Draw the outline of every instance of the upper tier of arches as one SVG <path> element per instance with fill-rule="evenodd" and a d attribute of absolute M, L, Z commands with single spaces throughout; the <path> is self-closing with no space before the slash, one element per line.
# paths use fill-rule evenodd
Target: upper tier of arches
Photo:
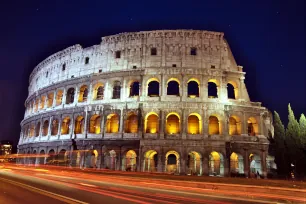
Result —
<path fill-rule="evenodd" d="M 38 90 L 49 86 L 53 84 L 62 82 L 72 78 L 79 78 L 85 76 L 116 71 L 121 71 L 159 67 L 196 68 L 203 69 L 226 70 L 242 72 L 242 67 L 238 66 L 235 60 L 228 44 L 224 38 L 223 33 L 204 31 L 182 30 L 163 30 L 159 31 L 152 31 L 132 33 L 124 33 L 102 38 L 101 44 L 92 46 L 87 48 L 83 48 L 79 45 L 72 46 L 52 55 L 36 66 L 30 76 L 29 95 Z"/>

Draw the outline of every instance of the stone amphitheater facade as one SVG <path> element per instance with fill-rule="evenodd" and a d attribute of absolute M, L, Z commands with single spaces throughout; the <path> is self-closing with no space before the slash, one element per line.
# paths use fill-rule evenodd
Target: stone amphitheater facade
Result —
<path fill-rule="evenodd" d="M 232 53 L 223 33 L 197 30 L 158 30 L 129 33 L 124 33 L 103 37 L 101 43 L 87 48 L 75 45 L 52 55 L 36 66 L 30 76 L 29 95 L 25 102 L 26 109 L 24 118 L 21 124 L 21 131 L 18 149 L 18 154 L 28 154 L 28 158 L 20 161 L 27 164 L 43 165 L 44 164 L 67 165 L 85 168 L 106 168 L 125 171 L 163 172 L 181 174 L 227 176 L 234 174 L 249 176 L 260 173 L 264 178 L 273 165 L 268 152 L 269 142 L 267 138 L 269 133 L 273 133 L 272 119 L 269 111 L 258 102 L 251 102 L 244 82 L 246 74 L 241 66 L 237 65 Z"/>

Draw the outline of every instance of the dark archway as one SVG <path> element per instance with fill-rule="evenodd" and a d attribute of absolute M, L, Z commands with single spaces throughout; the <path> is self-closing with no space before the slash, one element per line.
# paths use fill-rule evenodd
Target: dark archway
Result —
<path fill-rule="evenodd" d="M 136 81 L 132 83 L 131 82 L 130 89 L 130 97 L 135 96 L 139 96 L 139 86 L 140 88 L 139 83 L 140 82 Z"/>
<path fill-rule="evenodd" d="M 228 82 L 227 87 L 228 99 L 235 99 L 235 89 L 233 85 L 229 83 Z"/>
<path fill-rule="evenodd" d="M 152 97 L 156 97 L 159 96 L 159 82 L 157 81 L 152 81 L 148 83 L 148 96 Z"/>
<path fill-rule="evenodd" d="M 180 95 L 179 90 L 179 83 L 177 81 L 171 80 L 173 81 L 169 81 L 167 87 L 167 95 L 173 95 L 178 96 Z"/>
<path fill-rule="evenodd" d="M 199 97 L 199 84 L 195 81 L 189 81 L 188 84 L 188 91 L 187 89 L 188 93 L 188 97 L 192 98 Z"/>
<path fill-rule="evenodd" d="M 208 82 L 208 97 L 211 98 L 218 98 L 218 94 L 217 85 L 213 82 Z"/>

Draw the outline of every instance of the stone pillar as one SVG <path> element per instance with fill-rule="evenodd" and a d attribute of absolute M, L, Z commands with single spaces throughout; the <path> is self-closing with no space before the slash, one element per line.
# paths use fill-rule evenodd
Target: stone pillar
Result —
<path fill-rule="evenodd" d="M 241 131 L 242 135 L 248 136 L 246 135 L 248 135 L 247 128 L 247 121 L 244 111 L 243 114 L 241 124 Z"/>
<path fill-rule="evenodd" d="M 160 111 L 159 118 L 159 137 L 160 139 L 164 139 L 164 131 L 165 123 L 164 125 L 165 120 L 164 113 L 161 109 Z"/>
<path fill-rule="evenodd" d="M 43 122 L 44 122 L 41 117 L 40 121 L 40 125 L 39 136 L 39 141 L 41 139 L 43 127 Z"/>
<path fill-rule="evenodd" d="M 186 139 L 186 138 L 187 130 L 186 132 L 187 127 L 187 123 L 188 119 L 186 119 L 185 109 L 182 109 L 181 125 L 181 131 L 182 139 Z"/>
<path fill-rule="evenodd" d="M 124 131 L 123 128 L 124 130 L 124 118 L 125 112 L 124 114 L 124 110 L 123 107 L 120 111 L 120 118 L 119 129 L 119 133 L 123 135 Z"/>
<path fill-rule="evenodd" d="M 54 92 L 52 104 L 52 107 L 55 107 L 56 105 L 57 93 L 56 89 Z"/>
<path fill-rule="evenodd" d="M 88 111 L 87 107 L 85 107 L 85 111 L 84 126 L 84 134 L 85 138 L 87 138 L 88 128 Z"/>
<path fill-rule="evenodd" d="M 163 158 L 163 156 L 162 151 L 161 153 L 158 153 L 157 157 L 158 155 L 158 157 L 157 171 L 159 172 L 163 172 L 164 168 L 164 162 L 162 158 Z"/>
<path fill-rule="evenodd" d="M 101 146 L 99 155 L 100 159 L 100 164 L 99 168 L 101 169 L 104 168 L 104 157 L 103 146 Z"/>
<path fill-rule="evenodd" d="M 186 160 L 187 157 L 185 153 L 183 153 L 180 158 L 180 165 L 179 169 L 180 167 L 180 172 L 178 172 L 182 175 L 185 175 L 186 173 L 186 164 L 187 158 Z"/>
<path fill-rule="evenodd" d="M 61 105 L 67 104 L 66 103 L 66 96 L 67 98 L 66 88 L 64 88 L 63 91 L 62 100 L 62 104 Z"/>
<path fill-rule="evenodd" d="M 164 76 L 162 73 L 161 78 L 159 89 L 159 95 L 161 100 L 161 96 L 167 95 L 165 93 L 165 89 L 164 91 L 165 87 Z"/>
<path fill-rule="evenodd" d="M 62 122 L 62 118 L 60 118 L 58 126 L 58 139 L 60 139 L 61 131 Z"/>
<path fill-rule="evenodd" d="M 75 121 L 74 116 L 73 114 L 71 118 L 69 131 L 70 139 L 74 138 L 73 137 L 74 131 Z"/>
<path fill-rule="evenodd" d="M 267 172 L 266 159 L 267 155 L 266 151 L 262 151 L 261 158 L 262 171 L 262 175 L 266 180 L 267 176 Z"/>
<path fill-rule="evenodd" d="M 209 158 L 207 156 L 203 156 L 202 161 L 203 159 L 203 164 L 202 162 L 203 166 L 202 167 L 203 171 L 202 169 L 203 175 L 208 176 L 209 174 L 209 167 L 208 163 L 209 165 L 208 160 Z"/>
<path fill-rule="evenodd" d="M 258 131 L 258 135 L 264 135 L 264 130 L 263 132 L 264 127 L 264 123 L 263 125 L 264 121 L 263 117 L 264 113 L 262 113 L 264 112 L 260 113 L 260 122 L 259 120 L 260 125 L 260 129 Z M 265 135 L 266 137 L 269 135 Z"/>
<path fill-rule="evenodd" d="M 75 92 L 74 97 L 74 102 L 73 103 L 74 105 L 78 103 L 78 97 L 80 93 L 79 92 L 78 86 L 75 87 L 75 91 L 74 94 Z"/>
<path fill-rule="evenodd" d="M 49 120 L 48 132 L 47 136 L 49 141 L 50 138 L 52 125 L 53 116 L 51 116 Z"/>
<path fill-rule="evenodd" d="M 247 149 L 244 149 L 244 172 L 246 177 L 248 178 L 249 176 L 250 166 L 249 161 L 249 157 Z"/>
<path fill-rule="evenodd" d="M 103 107 L 101 112 L 103 113 L 99 116 L 101 117 L 100 132 L 102 139 L 104 136 L 104 131 L 105 127 L 104 122 L 105 124 L 104 120 L 105 120 L 104 114 L 104 110 Z"/>
<path fill-rule="evenodd" d="M 93 88 L 93 84 L 91 82 L 88 88 L 88 90 L 87 103 L 90 104 L 93 100 L 93 90 L 94 92 Z"/>
<path fill-rule="evenodd" d="M 227 177 L 231 175 L 229 175 L 230 161 L 229 162 L 230 157 L 229 159 L 225 153 L 224 155 L 224 176 Z"/>
<path fill-rule="evenodd" d="M 118 161 L 119 165 L 118 171 L 119 169 L 119 171 L 123 171 L 126 170 L 122 168 L 122 151 L 121 153 L 122 150 L 120 145 L 119 150 L 118 156 L 119 162 Z"/>

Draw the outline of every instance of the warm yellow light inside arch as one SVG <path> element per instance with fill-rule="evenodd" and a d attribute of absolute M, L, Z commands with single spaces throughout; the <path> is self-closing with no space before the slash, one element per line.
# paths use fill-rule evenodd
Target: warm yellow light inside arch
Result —
<path fill-rule="evenodd" d="M 156 78 L 150 78 L 149 80 L 148 78 L 147 85 L 148 86 L 150 82 L 156 81 L 156 82 L 160 83 L 160 81 Z"/>
<path fill-rule="evenodd" d="M 187 84 L 192 81 L 196 82 L 199 86 L 200 85 L 200 81 L 198 79 L 194 78 L 190 78 L 187 82 Z"/>
<path fill-rule="evenodd" d="M 188 117 L 188 132 L 189 134 L 201 134 L 202 132 L 202 121 L 201 116 L 197 113 L 191 113 Z M 197 117 L 199 121 L 198 120 L 199 125 L 198 123 L 198 129 L 199 127 L 198 133 L 197 133 L 196 128 L 197 130 L 196 124 L 192 123 L 190 123 L 189 118 L 191 116 L 195 116 Z"/>
<path fill-rule="evenodd" d="M 171 115 L 176 115 L 179 119 L 180 121 L 180 117 L 178 113 L 174 112 L 169 112 L 171 113 L 167 114 L 166 119 Z"/>
<path fill-rule="evenodd" d="M 209 79 L 208 82 L 211 82 L 216 84 L 217 86 L 218 88 L 220 84 L 218 80 L 216 79 Z"/>
<path fill-rule="evenodd" d="M 176 113 L 174 112 L 169 113 L 166 117 L 166 132 L 169 134 L 179 134 L 181 130 L 180 126 L 181 126 L 180 116 Z M 171 116 L 173 115 L 177 117 L 178 121 L 174 120 L 173 119 L 172 121 L 173 117 L 170 121 L 169 118 Z"/>
<path fill-rule="evenodd" d="M 250 117 L 247 122 L 249 124 L 247 125 L 252 125 L 253 129 L 253 132 L 256 134 L 254 135 L 258 135 L 259 131 L 259 129 L 257 121 L 254 117 Z"/>
<path fill-rule="evenodd" d="M 146 133 L 150 133 L 155 134 L 153 133 L 158 133 L 159 129 L 159 118 L 158 114 L 157 114 L 154 112 L 149 112 L 145 117 L 144 129 Z M 157 121 L 152 121 L 148 121 L 148 117 L 152 115 L 155 115 L 157 117 Z M 147 124 L 150 122 L 152 122 L 149 125 Z M 149 126 L 149 130 L 147 130 L 148 128 Z"/>
<path fill-rule="evenodd" d="M 169 80 L 168 78 L 167 84 L 172 81 L 176 81 L 180 86 L 180 81 L 176 78 L 170 78 Z"/>
<path fill-rule="evenodd" d="M 145 154 L 145 158 L 149 159 L 153 159 L 155 154 L 156 154 L 158 153 L 154 150 L 148 150 Z"/>
<path fill-rule="evenodd" d="M 93 87 L 93 99 L 96 100 L 97 98 L 97 93 L 98 89 L 100 86 L 104 87 L 104 84 L 101 82 L 96 83 Z"/>
<path fill-rule="evenodd" d="M 235 115 L 231 115 L 229 119 L 229 124 L 228 122 L 229 128 L 229 135 L 241 135 L 241 121 L 239 117 Z"/>
<path fill-rule="evenodd" d="M 212 114 L 208 117 L 210 117 L 214 116 L 215 117 L 218 119 L 218 126 L 219 133 L 217 134 L 221 135 L 222 133 L 222 123 L 220 119 L 220 116 L 216 114 Z M 215 127 L 209 123 L 209 135 L 212 135 L 216 133 L 217 131 L 214 130 L 217 128 L 217 127 Z"/>
<path fill-rule="evenodd" d="M 175 155 L 177 160 L 180 158 L 179 153 L 173 150 L 169 151 L 166 153 L 166 157 L 167 159 L 170 154 L 174 154 Z"/>

